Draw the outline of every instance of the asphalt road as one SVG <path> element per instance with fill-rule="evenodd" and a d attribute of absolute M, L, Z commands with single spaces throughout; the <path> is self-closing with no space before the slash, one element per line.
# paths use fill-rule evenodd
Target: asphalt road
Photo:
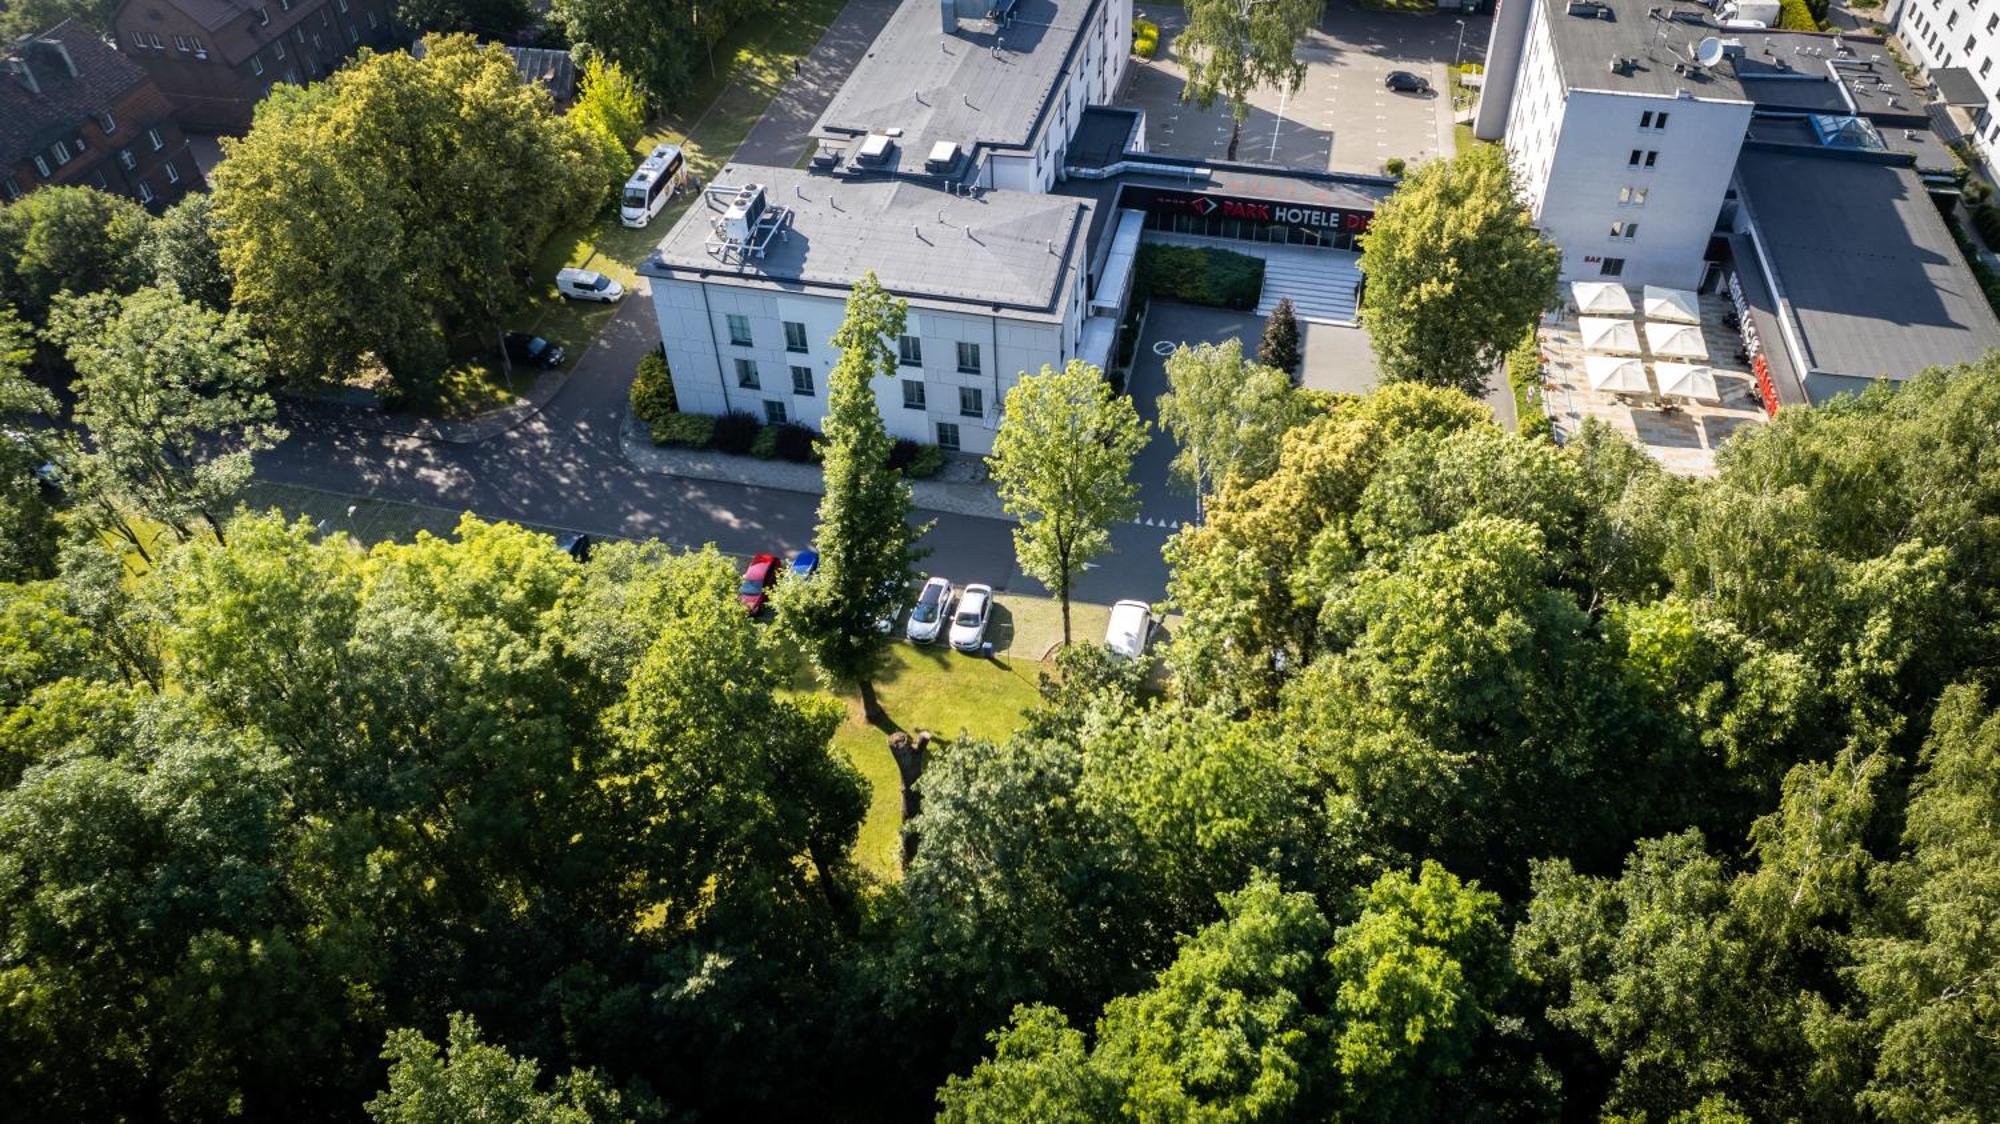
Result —
<path fill-rule="evenodd" d="M 635 292 L 582 358 L 564 386 L 542 412 L 509 431 L 473 445 L 438 442 L 332 424 L 296 426 L 290 440 L 258 457 L 257 474 L 267 480 L 347 494 L 466 510 L 487 518 L 525 521 L 611 537 L 654 538 L 685 548 L 713 543 L 726 552 L 743 556 L 763 550 L 792 551 L 808 544 L 817 519 L 816 495 L 648 474 L 633 468 L 620 454 L 618 432 L 633 367 L 658 336 L 649 300 Z M 1010 522 L 922 511 L 918 518 L 936 522 L 922 543 L 933 552 L 922 566 L 957 582 L 984 581 L 1003 591 L 1046 592 L 1014 566 Z M 1105 604 L 1126 597 L 1163 598 L 1167 571 L 1160 550 L 1172 528 L 1128 524 L 1113 531 L 1114 551 L 1078 579 L 1076 598 Z"/>

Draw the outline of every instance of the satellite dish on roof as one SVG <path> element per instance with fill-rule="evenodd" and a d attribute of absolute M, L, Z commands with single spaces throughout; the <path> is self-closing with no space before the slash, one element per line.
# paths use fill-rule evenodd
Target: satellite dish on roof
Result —
<path fill-rule="evenodd" d="M 1716 67 L 1722 63 L 1725 53 L 1721 38 L 1710 36 L 1701 39 L 1695 49 L 1695 61 L 1705 67 Z"/>

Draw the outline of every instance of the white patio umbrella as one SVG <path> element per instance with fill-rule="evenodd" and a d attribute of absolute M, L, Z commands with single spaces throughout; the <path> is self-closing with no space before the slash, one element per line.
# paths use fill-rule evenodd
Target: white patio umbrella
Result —
<path fill-rule="evenodd" d="M 1580 313 L 1592 315 L 1628 316 L 1634 314 L 1634 307 L 1629 294 L 1623 286 L 1604 282 L 1578 281 L 1571 284 L 1572 300 Z"/>
<path fill-rule="evenodd" d="M 1691 291 L 1648 285 L 1643 287 L 1643 305 L 1645 317 L 1650 320 L 1695 324 L 1699 324 L 1701 319 L 1698 296 Z"/>
<path fill-rule="evenodd" d="M 1638 353 L 1640 349 L 1639 337 L 1633 322 L 1629 320 L 1585 316 L 1578 319 L 1584 349 L 1592 351 Z"/>
<path fill-rule="evenodd" d="M 1700 330 L 1693 325 L 1647 322 L 1645 328 L 1648 349 L 1657 357 L 1666 357 L 1705 360 L 1709 355 Z"/>
<path fill-rule="evenodd" d="M 1658 377 L 1661 395 L 1685 397 L 1712 403 L 1720 401 L 1720 395 L 1712 367 L 1700 364 L 1661 361 L 1654 365 L 1654 373 Z"/>
<path fill-rule="evenodd" d="M 1599 355 L 1586 355 L 1585 362 L 1587 380 L 1593 390 L 1611 393 L 1649 393 L 1650 387 L 1643 362 L 1635 358 Z"/>

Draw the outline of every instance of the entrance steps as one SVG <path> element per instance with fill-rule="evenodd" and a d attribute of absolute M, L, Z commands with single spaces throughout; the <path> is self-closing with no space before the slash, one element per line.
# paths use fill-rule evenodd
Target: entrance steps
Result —
<path fill-rule="evenodd" d="M 1256 313 L 1267 316 L 1281 298 L 1290 297 L 1298 320 L 1348 325 L 1357 323 L 1357 294 L 1361 276 L 1358 266 L 1359 255 L 1350 251 L 1248 241 L 1147 230 L 1144 240 L 1189 245 L 1216 247 L 1262 258 L 1267 266 Z"/>

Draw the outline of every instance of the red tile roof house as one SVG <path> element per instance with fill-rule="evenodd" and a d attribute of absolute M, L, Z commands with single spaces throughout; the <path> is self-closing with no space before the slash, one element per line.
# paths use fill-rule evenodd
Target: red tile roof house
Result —
<path fill-rule="evenodd" d="M 363 44 L 384 50 L 395 42 L 390 15 L 392 0 L 125 0 L 111 19 L 118 48 L 144 67 L 170 98 L 180 119 L 190 130 L 240 134 L 249 128 L 255 106 L 277 81 L 304 83 L 326 77 Z"/>
<path fill-rule="evenodd" d="M 55 185 L 88 186 L 132 197 L 157 212 L 203 181 L 168 99 L 145 71 L 83 26 L 66 20 L 48 32 L 23 39 L 6 52 L 0 71 L 0 202 L 11 202 L 38 188 Z"/>

